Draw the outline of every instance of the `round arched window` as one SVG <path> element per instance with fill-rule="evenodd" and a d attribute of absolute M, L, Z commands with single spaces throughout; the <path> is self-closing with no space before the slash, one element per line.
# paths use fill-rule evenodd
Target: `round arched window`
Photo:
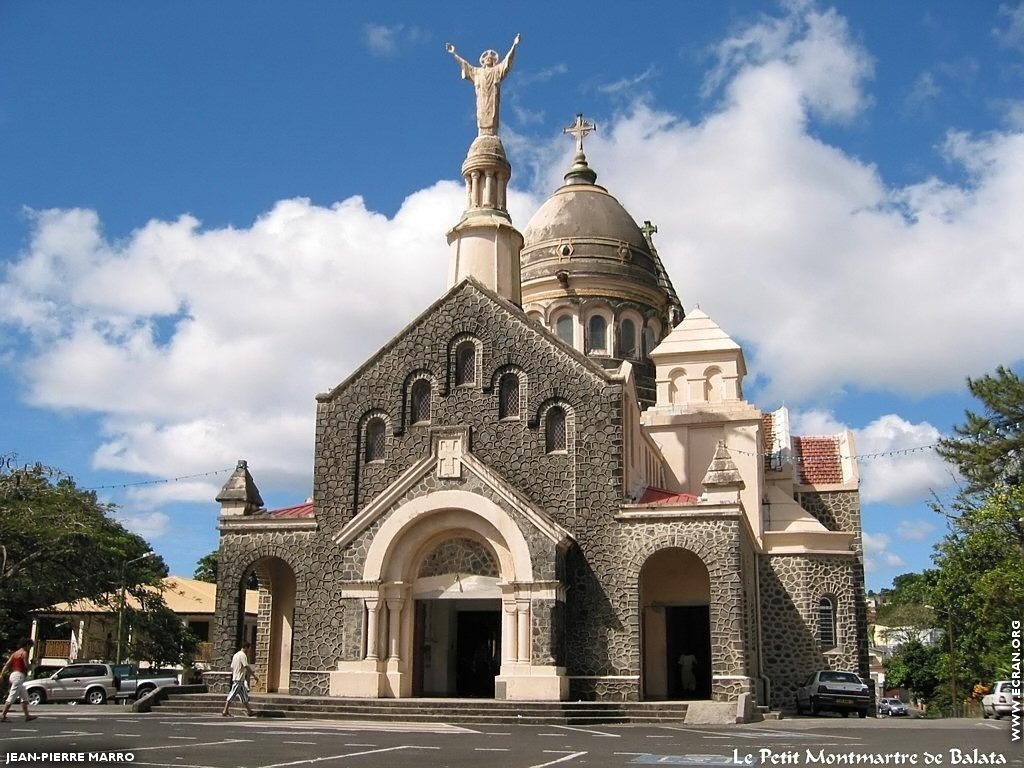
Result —
<path fill-rule="evenodd" d="M 595 353 L 607 353 L 608 349 L 607 338 L 607 320 L 601 315 L 594 315 L 589 319 L 588 326 L 588 352 Z"/>
<path fill-rule="evenodd" d="M 415 424 L 422 423 L 429 423 L 431 419 L 431 385 L 429 380 L 425 379 L 419 379 L 413 385 L 411 395 L 411 423 Z"/>
<path fill-rule="evenodd" d="M 369 420 L 365 427 L 365 440 L 364 455 L 366 463 L 377 461 L 381 461 L 385 459 L 386 439 L 386 425 L 383 419 L 379 417 L 374 417 Z"/>
<path fill-rule="evenodd" d="M 637 351 L 637 340 L 636 325 L 632 319 L 626 318 L 621 321 L 619 329 L 619 357 L 626 358 L 635 358 Z"/>
<path fill-rule="evenodd" d="M 572 345 L 574 338 L 573 326 L 574 324 L 572 315 L 562 315 L 555 321 L 555 332 L 558 338 L 567 344 Z"/>

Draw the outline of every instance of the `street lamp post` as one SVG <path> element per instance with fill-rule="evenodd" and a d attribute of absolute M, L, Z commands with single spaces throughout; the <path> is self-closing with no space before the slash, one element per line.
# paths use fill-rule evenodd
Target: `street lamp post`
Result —
<path fill-rule="evenodd" d="M 120 575 L 120 593 L 116 645 L 116 663 L 120 664 L 122 661 L 122 642 L 123 624 L 126 596 L 126 572 L 127 566 L 135 563 L 147 558 L 154 556 L 155 552 L 149 551 L 142 555 L 129 561 L 122 563 Z"/>

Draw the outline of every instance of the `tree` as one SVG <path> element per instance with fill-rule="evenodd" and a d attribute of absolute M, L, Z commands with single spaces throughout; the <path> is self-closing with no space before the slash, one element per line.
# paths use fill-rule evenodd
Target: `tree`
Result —
<path fill-rule="evenodd" d="M 130 592 L 138 596 L 142 584 L 157 584 L 167 569 L 160 557 L 147 557 L 125 568 L 125 564 L 149 551 L 149 544 L 139 536 L 128 531 L 109 515 L 115 507 L 98 501 L 95 492 L 79 489 L 71 478 L 58 470 L 40 465 L 18 466 L 14 455 L 0 456 L 0 635 L 9 639 L 28 634 L 31 611 L 65 601 L 88 598 L 115 605 L 123 576 Z"/>
<path fill-rule="evenodd" d="M 213 583 L 217 582 L 219 550 L 214 550 L 198 560 L 193 576 L 196 580 Z"/>
<path fill-rule="evenodd" d="M 886 688 L 907 688 L 917 697 L 930 700 L 941 682 L 937 672 L 940 653 L 936 647 L 924 644 L 918 640 L 913 640 L 901 646 L 889 659 L 886 666 Z"/>
<path fill-rule="evenodd" d="M 139 610 L 126 610 L 126 620 L 132 628 L 131 641 L 128 647 L 128 657 L 138 661 L 147 661 L 156 666 L 176 665 L 189 663 L 198 646 L 199 640 L 183 623 L 180 617 L 167 606 L 159 593 L 151 592 L 142 597 Z"/>

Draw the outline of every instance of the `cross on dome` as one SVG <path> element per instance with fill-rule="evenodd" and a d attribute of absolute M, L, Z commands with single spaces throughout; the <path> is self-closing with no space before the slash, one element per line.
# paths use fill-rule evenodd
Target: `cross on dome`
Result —
<path fill-rule="evenodd" d="M 572 135 L 576 138 L 577 146 L 577 153 L 583 153 L 583 138 L 590 133 L 596 132 L 597 128 L 596 124 L 585 120 L 582 113 L 577 113 L 574 123 L 563 129 L 563 133 Z"/>

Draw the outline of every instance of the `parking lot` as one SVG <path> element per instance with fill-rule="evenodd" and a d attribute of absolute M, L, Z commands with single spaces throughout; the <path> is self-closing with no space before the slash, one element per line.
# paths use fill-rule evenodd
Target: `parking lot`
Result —
<path fill-rule="evenodd" d="M 943 765 L 957 764 L 949 750 L 999 756 L 995 764 L 1022 765 L 1020 744 L 1011 745 L 1008 721 L 848 720 L 837 718 L 799 718 L 738 726 L 687 726 L 683 725 L 579 727 L 564 726 L 466 727 L 449 724 L 374 723 L 234 717 L 139 714 L 121 706 L 74 707 L 53 705 L 36 708 L 39 719 L 26 724 L 19 716 L 0 726 L 0 750 L 6 763 L 16 764 L 36 757 L 35 765 L 57 765 L 51 757 L 41 762 L 40 753 L 56 753 L 60 765 L 82 754 L 91 765 L 122 760 L 141 766 L 193 766 L 197 768 L 281 768 L 310 765 L 399 766 L 513 766 L 517 768 L 543 768 L 547 766 L 724 765 L 792 765 L 836 764 L 829 755 L 886 754 L 916 754 L 924 765 L 924 754 L 943 755 Z"/>

